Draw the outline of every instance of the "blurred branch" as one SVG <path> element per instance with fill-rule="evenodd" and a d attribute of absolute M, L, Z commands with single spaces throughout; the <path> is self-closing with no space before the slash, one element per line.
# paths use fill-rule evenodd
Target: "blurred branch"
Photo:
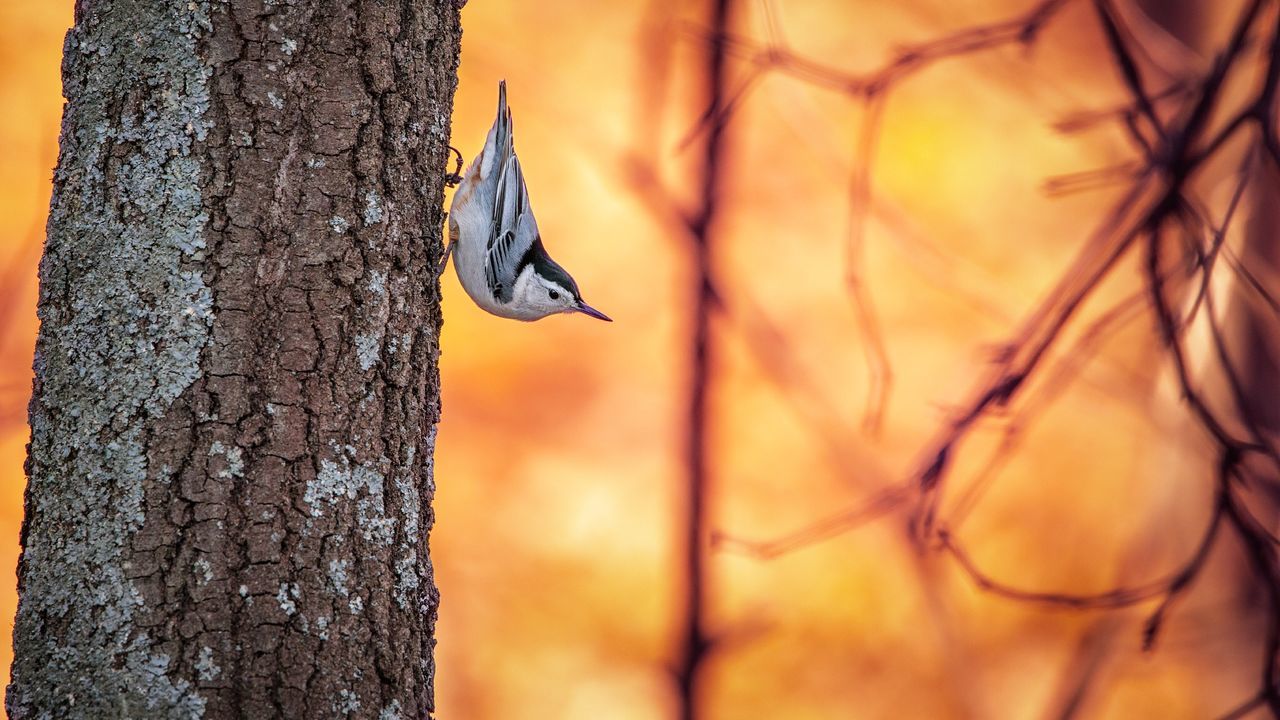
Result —
<path fill-rule="evenodd" d="M 849 223 L 846 258 L 845 283 L 853 304 L 867 362 L 869 379 L 866 406 L 863 417 L 864 430 L 874 435 L 880 430 L 892 384 L 892 369 L 883 335 L 870 291 L 864 280 L 866 225 L 871 201 L 873 160 L 878 143 L 885 104 L 884 97 L 869 97 L 860 131 L 849 194 Z"/>
<path fill-rule="evenodd" d="M 1280 690 L 1277 686 L 1276 670 L 1277 654 L 1280 650 L 1280 573 L 1277 569 L 1274 546 L 1268 542 L 1269 535 L 1241 505 L 1229 489 L 1224 493 L 1226 517 L 1245 547 L 1246 553 L 1258 576 L 1264 580 L 1262 584 L 1267 595 L 1270 607 L 1267 614 L 1263 664 L 1260 681 L 1260 697 L 1274 716 L 1280 717 Z M 1239 457 L 1232 448 L 1224 451 L 1223 470 L 1219 476 L 1219 485 L 1227 485 L 1236 469 Z"/>
<path fill-rule="evenodd" d="M 922 453 L 923 461 L 915 473 L 922 495 L 919 528 L 927 534 L 933 524 L 938 490 L 947 458 L 962 440 L 971 426 L 988 408 L 1007 404 L 1074 316 L 1076 311 L 1137 239 L 1145 234 L 1150 237 L 1147 276 L 1151 295 L 1184 388 L 1189 382 L 1172 318 L 1159 287 L 1164 283 L 1158 260 L 1158 228 L 1181 210 L 1183 188 L 1195 171 L 1203 165 L 1203 158 L 1192 156 L 1192 150 L 1221 94 L 1225 75 L 1238 59 L 1248 32 L 1261 9 L 1261 0 L 1256 0 L 1241 14 L 1227 47 L 1201 85 L 1183 124 L 1157 149 L 1156 157 L 1165 158 L 1162 165 L 1146 170 L 1133 189 L 1114 209 L 1094 241 L 1090 242 L 1050 296 L 1028 320 L 1007 349 L 1005 360 L 993 378 L 980 385 L 967 409 Z M 1222 431 L 1215 418 L 1199 403 L 1190 399 L 1193 409 L 1218 437 Z M 1160 178 L 1150 180 L 1158 171 Z"/>
<path fill-rule="evenodd" d="M 713 547 L 727 551 L 747 555 L 763 560 L 770 560 L 847 532 L 884 516 L 905 505 L 912 496 L 912 489 L 904 484 L 880 490 L 869 502 L 855 508 L 840 512 L 820 521 L 810 523 L 800 530 L 771 540 L 761 541 L 743 538 L 719 531 L 713 532 Z"/>
<path fill-rule="evenodd" d="M 1133 181 L 1142 169 L 1137 162 L 1124 162 L 1119 164 L 1101 168 L 1054 176 L 1047 179 L 1044 184 L 1044 191 L 1049 195 L 1055 197 L 1103 188 L 1127 181 Z"/>
<path fill-rule="evenodd" d="M 1187 324 L 1196 317 L 1202 303 L 1208 294 L 1210 283 L 1217 259 L 1224 246 L 1227 233 L 1248 184 L 1253 165 L 1254 153 L 1247 153 L 1246 158 L 1239 172 L 1239 179 L 1229 203 L 1223 220 L 1220 226 L 1212 230 L 1210 244 L 1206 251 L 1202 253 L 1198 261 L 1201 269 L 1197 293 L 1187 313 L 1183 324 Z"/>
<path fill-rule="evenodd" d="M 1242 262 L 1230 249 L 1226 248 L 1223 254 L 1235 274 L 1246 283 L 1249 290 L 1264 304 L 1271 313 L 1280 317 L 1280 300 L 1253 271 L 1246 267 Z"/>
<path fill-rule="evenodd" d="M 682 720 L 695 720 L 699 715 L 698 708 L 703 661 L 711 646 L 712 638 L 706 622 L 708 576 L 705 569 L 710 481 L 707 449 L 709 438 L 709 388 L 714 370 L 713 359 L 712 315 L 716 301 L 711 271 L 713 231 L 718 212 L 723 169 L 724 125 L 717 123 L 708 131 L 701 168 L 700 207 L 688 217 L 688 226 L 693 239 L 694 286 L 691 307 L 691 372 L 688 404 L 687 479 L 687 502 L 684 538 L 686 593 L 680 652 L 675 671 Z M 716 41 L 711 44 L 706 70 L 705 86 L 711 108 L 716 112 L 726 103 L 727 64 L 724 42 Z M 730 25 L 731 0 L 711 0 L 711 25 L 718 38 L 726 33 Z"/>
<path fill-rule="evenodd" d="M 1165 613 L 1174 600 L 1188 588 L 1204 566 L 1222 520 L 1225 515 L 1229 489 L 1225 482 L 1219 484 L 1209 522 L 1194 553 L 1180 568 L 1165 579 L 1152 581 L 1131 587 L 1121 587 L 1093 594 L 1075 594 L 1024 590 L 994 579 L 980 569 L 950 530 L 941 526 L 936 531 L 940 547 L 956 559 L 959 566 L 980 589 L 1008 599 L 1050 606 L 1074 609 L 1114 609 L 1131 606 L 1162 596 L 1162 600 L 1146 624 L 1144 631 L 1144 648 L 1149 649 L 1153 646 Z"/>
<path fill-rule="evenodd" d="M 1259 158 L 1280 163 L 1280 129 L 1275 100 L 1280 79 L 1280 12 L 1261 38 L 1259 17 L 1269 0 L 1250 0 L 1239 10 L 1227 39 L 1207 68 L 1151 91 L 1145 73 L 1151 57 L 1127 25 L 1114 0 L 1090 0 L 1097 28 L 1129 99 L 1117 107 L 1071 116 L 1057 124 L 1061 132 L 1075 132 L 1118 119 L 1137 148 L 1136 157 L 1106 167 L 1049 179 L 1045 189 L 1053 195 L 1127 183 L 1128 189 L 1110 208 L 1051 288 L 1015 330 L 952 416 L 920 448 L 915 466 L 896 482 L 878 480 L 865 500 L 774 539 L 754 540 L 723 532 L 712 533 L 713 547 L 766 561 L 831 538 L 905 508 L 913 508 L 911 526 L 919 548 L 942 551 L 980 589 L 1014 601 L 1076 610 L 1113 609 L 1151 602 L 1154 606 L 1143 628 L 1143 646 L 1153 649 L 1167 616 L 1200 576 L 1224 528 L 1240 539 L 1269 602 L 1260 691 L 1228 716 L 1238 716 L 1264 703 L 1280 717 L 1280 698 L 1275 667 L 1280 649 L 1280 574 L 1273 535 L 1236 495 L 1244 459 L 1258 455 L 1280 473 L 1280 451 L 1249 411 L 1250 388 L 1232 358 L 1218 316 L 1212 281 L 1219 257 L 1224 258 L 1248 293 L 1279 316 L 1280 305 L 1267 280 L 1233 253 L 1225 241 L 1247 185 L 1253 152 L 1247 152 L 1221 222 L 1214 225 L 1197 198 L 1197 182 L 1205 168 L 1219 162 L 1243 129 L 1256 131 Z M 1028 591 L 984 573 L 954 534 L 1030 425 L 1082 372 L 1105 337 L 1145 314 L 1151 317 L 1190 415 L 1217 443 L 1220 459 L 1208 522 L 1188 559 L 1163 579 L 1086 594 Z M 867 223 L 874 200 L 874 161 L 889 94 L 910 76 L 940 61 L 1013 44 L 1029 45 L 1069 0 L 1044 0 L 1008 20 L 971 27 L 901 49 L 886 63 L 866 73 L 852 73 L 804 57 L 790 48 L 768 0 L 763 3 L 767 37 L 763 42 L 728 32 L 723 21 L 702 35 L 712 46 L 718 80 L 706 106 L 680 145 L 707 137 L 706 168 L 713 168 L 722 133 L 766 76 L 776 73 L 848 96 L 863 105 L 848 193 L 845 280 L 866 357 L 869 385 L 863 431 L 881 427 L 892 383 L 892 366 L 864 269 Z M 823 436 L 831 457 L 841 458 L 839 434 L 853 435 L 788 356 L 784 336 L 760 309 L 750 304 L 732 311 L 721 304 L 767 375 L 812 424 L 837 428 L 836 437 Z M 984 468 L 942 518 L 939 507 L 952 464 L 973 430 L 1012 406 L 1015 411 Z M 665 216 L 683 223 L 699 248 L 700 295 L 698 332 L 705 333 L 705 314 L 719 298 L 707 269 L 707 226 L 714 193 L 705 192 L 701 211 L 684 212 L 669 198 L 651 192 L 648 202 Z M 1225 379 L 1231 401 L 1227 410 L 1214 407 L 1189 368 L 1183 335 L 1196 322 L 1208 323 L 1212 366 Z M 1063 351 L 1088 302 L 1137 247 L 1143 247 L 1141 289 L 1100 312 Z M 1232 73 L 1256 83 L 1240 105 L 1225 90 Z M 1064 717 L 1077 711 L 1092 665 L 1082 671 L 1083 681 L 1064 697 Z M 745 68 L 732 88 L 723 76 L 728 58 L 739 60 Z M 1260 75 L 1241 70 L 1264 46 L 1267 50 Z M 1176 258 L 1164 246 L 1171 240 L 1184 241 Z M 794 403 L 797 389 L 807 400 Z"/>
<path fill-rule="evenodd" d="M 1126 30 L 1122 28 L 1114 7 L 1109 0 L 1094 0 L 1093 5 L 1109 49 L 1128 89 L 1138 112 L 1138 116 L 1145 119 L 1160 141 L 1167 140 L 1167 135 L 1161 121 L 1154 108 L 1154 104 L 1148 94 L 1136 61 L 1129 49 L 1129 44 L 1133 42 Z"/>
<path fill-rule="evenodd" d="M 726 33 L 718 36 L 693 28 L 693 32 L 702 36 L 710 42 L 723 41 L 730 55 L 771 72 L 786 74 L 818 87 L 823 87 L 865 100 L 885 92 L 914 74 L 940 61 L 1014 44 L 1029 45 L 1063 6 L 1073 0 L 1042 0 L 1026 12 L 1005 20 L 969 27 L 925 42 L 904 46 L 888 62 L 869 72 L 853 73 L 806 58 L 787 47 L 784 41 L 773 37 L 765 44 L 739 35 Z M 714 125 L 725 125 L 734 108 L 723 108 L 705 113 L 695 130 L 703 132 Z"/>
<path fill-rule="evenodd" d="M 1123 587 L 1092 594 L 1075 594 L 1024 590 L 994 579 L 980 569 L 969 554 L 947 528 L 939 527 L 936 532 L 939 547 L 954 558 L 960 568 L 979 589 L 1007 599 L 1069 609 L 1113 609 L 1131 606 L 1158 597 L 1169 589 L 1173 579 L 1153 581 L 1132 587 Z"/>
<path fill-rule="evenodd" d="M 1077 127 L 1118 112 L 1129 118 L 1131 133 L 1144 146 L 1143 164 L 1128 163 L 1051 182 L 1052 191 L 1090 187 L 1099 181 L 1129 178 L 1133 184 L 1055 287 L 1006 346 L 988 379 L 980 382 L 963 408 L 921 452 L 921 461 L 909 476 L 918 491 L 917 528 L 923 538 L 931 535 L 981 589 L 1015 600 L 1078 609 L 1123 607 L 1160 598 L 1144 629 L 1144 646 L 1153 646 L 1165 616 L 1202 570 L 1224 519 L 1249 547 L 1261 577 L 1279 589 L 1267 532 L 1236 504 L 1227 479 L 1241 455 L 1261 452 L 1280 469 L 1280 455 L 1246 414 L 1243 385 L 1228 355 L 1215 316 L 1210 277 L 1246 183 L 1246 165 L 1221 223 L 1197 257 L 1198 287 L 1185 321 L 1178 321 L 1163 290 L 1169 274 L 1160 258 L 1162 228 L 1183 223 L 1192 204 L 1185 192 L 1192 177 L 1246 123 L 1257 122 L 1268 154 L 1277 156 L 1273 112 L 1280 43 L 1280 31 L 1270 41 L 1271 57 L 1259 95 L 1219 131 L 1206 135 L 1209 120 L 1222 98 L 1225 76 L 1240 60 L 1263 3 L 1257 0 L 1243 10 L 1228 42 L 1205 77 L 1186 91 L 1182 82 L 1153 96 L 1147 92 L 1127 33 L 1109 1 L 1095 0 L 1094 7 L 1102 33 L 1133 101 L 1130 107 L 1073 121 Z M 1146 293 L 1189 409 L 1224 449 L 1224 464 L 1209 525 L 1191 558 L 1174 574 L 1163 580 L 1086 595 L 1028 591 L 997 581 L 981 571 L 947 528 L 936 519 L 939 491 L 951 460 L 968 433 L 989 410 L 1006 406 L 1038 367 L 1086 300 L 1139 240 L 1147 247 Z M 863 238 L 859 225 L 869 194 L 871 157 L 883 94 L 893 81 L 930 60 L 981 47 L 984 43 L 1025 36 L 1007 24 L 983 31 L 966 31 L 907 53 L 877 73 L 836 83 L 837 72 L 801 61 L 777 46 L 755 51 L 754 62 L 778 68 L 818 84 L 835 84 L 870 101 L 851 196 L 854 224 L 850 234 L 852 292 L 863 307 L 857 270 Z M 871 501 L 771 541 L 753 542 L 727 535 L 718 535 L 718 546 L 763 558 L 775 557 L 859 526 L 908 501 L 904 485 L 881 490 Z M 1236 437 L 1193 385 L 1179 337 L 1204 303 L 1217 363 L 1227 378 L 1235 401 L 1235 415 L 1245 422 L 1249 437 Z M 1132 295 L 1097 319 L 1059 365 L 1044 393 L 1054 394 L 1077 371 L 1085 353 L 1109 327 L 1137 314 L 1140 295 Z M 1277 708 L 1273 666 L 1278 643 L 1272 618 L 1263 698 Z M 1184 109 L 1168 128 L 1154 109 L 1156 101 L 1177 100 Z M 1017 423 L 1011 423 L 988 468 L 1000 463 L 1015 442 Z M 982 484 L 975 484 L 957 506 L 959 521 L 972 508 Z M 1059 4 L 1046 2 L 1026 17 L 1038 27 Z M 1024 404 L 1023 414 L 1045 407 L 1047 399 Z M 750 48 L 747 42 L 735 38 L 735 49 Z M 1140 130 L 1138 119 L 1147 125 L 1150 137 Z"/>
<path fill-rule="evenodd" d="M 1107 655 L 1112 648 L 1118 622 L 1113 618 L 1104 618 L 1095 622 L 1082 636 L 1070 662 L 1062 673 L 1062 682 L 1054 694 L 1050 714 L 1045 716 L 1054 720 L 1071 720 L 1081 715 L 1090 691 Z"/>
<path fill-rule="evenodd" d="M 1012 19 L 970 27 L 924 43 L 907 46 L 881 67 L 866 74 L 852 74 L 802 57 L 786 46 L 778 20 L 765 1 L 769 38 L 765 44 L 726 32 L 711 32 L 707 40 L 748 61 L 748 71 L 728 102 L 711 102 L 679 145 L 683 147 L 710 128 L 723 129 L 749 93 L 768 72 L 779 72 L 820 87 L 827 87 L 864 101 L 865 107 L 850 184 L 845 279 L 866 357 L 868 376 L 867 399 L 863 417 L 864 430 L 875 435 L 881 428 L 891 392 L 893 372 L 873 298 L 865 280 L 863 256 L 866 236 L 866 221 L 873 192 L 872 164 L 889 92 L 905 79 L 941 60 L 967 55 L 1014 43 L 1030 45 L 1045 25 L 1070 0 L 1045 0 Z"/>
<path fill-rule="evenodd" d="M 1048 372 L 1048 377 L 1029 393 L 1006 424 L 1001 441 L 976 478 L 956 501 L 948 512 L 949 524 L 953 530 L 959 527 L 975 507 L 998 471 L 1010 458 L 1036 418 L 1046 410 L 1070 387 L 1097 352 L 1103 341 L 1113 333 L 1141 316 L 1145 296 L 1142 290 L 1129 295 L 1098 316 L 1084 331 Z"/>
<path fill-rule="evenodd" d="M 1240 720 L 1262 706 L 1266 701 L 1266 693 L 1260 692 L 1250 698 L 1220 717 L 1219 720 Z"/>
<path fill-rule="evenodd" d="M 1076 133 L 1092 129 L 1104 123 L 1117 120 L 1126 125 L 1136 121 L 1139 110 L 1140 102 L 1131 100 L 1120 105 L 1107 108 L 1075 112 L 1063 117 L 1052 125 L 1055 129 L 1064 133 Z M 1162 103 L 1184 101 L 1190 92 L 1184 82 L 1175 82 L 1158 92 L 1150 96 L 1148 103 L 1152 108 Z M 1149 144 L 1146 149 L 1150 150 Z"/>

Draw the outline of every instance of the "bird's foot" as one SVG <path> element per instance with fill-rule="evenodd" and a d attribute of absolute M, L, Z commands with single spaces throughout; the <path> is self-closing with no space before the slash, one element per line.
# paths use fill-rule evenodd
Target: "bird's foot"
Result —
<path fill-rule="evenodd" d="M 449 145 L 449 149 L 456 157 L 454 172 L 445 175 L 444 182 L 447 187 L 455 187 L 462 181 L 462 173 L 463 157 L 459 150 Z"/>
<path fill-rule="evenodd" d="M 437 279 L 443 276 L 446 270 L 455 244 L 451 241 L 446 247 L 442 258 L 438 267 L 437 275 Z"/>

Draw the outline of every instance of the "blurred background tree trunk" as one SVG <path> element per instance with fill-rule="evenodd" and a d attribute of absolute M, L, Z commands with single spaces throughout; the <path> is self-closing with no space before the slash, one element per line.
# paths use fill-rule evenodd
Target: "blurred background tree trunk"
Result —
<path fill-rule="evenodd" d="M 437 599 L 427 545 L 433 487 L 431 464 L 439 408 L 438 353 L 441 202 L 460 33 L 454 1 L 388 2 L 81 0 L 65 44 L 63 75 L 66 103 L 40 285 L 37 347 L 13 675 L 6 702 L 11 717 L 338 717 L 421 718 L 433 710 L 433 632 Z"/>

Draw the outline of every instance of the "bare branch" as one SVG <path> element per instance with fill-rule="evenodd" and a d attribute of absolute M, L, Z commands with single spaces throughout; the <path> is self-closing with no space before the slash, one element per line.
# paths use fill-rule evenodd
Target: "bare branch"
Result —
<path fill-rule="evenodd" d="M 907 486 L 897 486 L 882 490 L 866 503 L 854 509 L 838 513 L 818 522 L 811 523 L 801 530 L 768 541 L 750 540 L 719 531 L 713 533 L 713 546 L 726 551 L 748 555 L 763 560 L 770 560 L 816 543 L 845 533 L 882 517 L 905 504 L 912 496 L 912 489 Z"/>
<path fill-rule="evenodd" d="M 849 192 L 849 225 L 846 255 L 845 282 L 853 303 L 868 368 L 869 383 L 863 425 L 865 431 L 875 435 L 880 430 L 892 383 L 892 368 L 873 300 L 864 278 L 864 265 L 866 225 L 871 200 L 873 159 L 879 136 L 885 102 L 883 98 L 872 98 L 867 103 L 865 116 L 859 136 L 857 155 Z"/>
<path fill-rule="evenodd" d="M 1094 0 L 1093 4 L 1110 51 L 1135 102 L 1139 114 L 1147 120 L 1159 139 L 1163 140 L 1167 137 L 1164 127 L 1155 111 L 1153 103 L 1147 92 L 1136 62 L 1126 44 L 1125 32 L 1121 28 L 1117 15 L 1109 0 Z"/>

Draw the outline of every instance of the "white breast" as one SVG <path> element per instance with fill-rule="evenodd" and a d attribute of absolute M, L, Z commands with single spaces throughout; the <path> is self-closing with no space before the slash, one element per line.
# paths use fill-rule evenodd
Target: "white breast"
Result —
<path fill-rule="evenodd" d="M 466 292 L 478 306 L 490 313 L 507 318 L 525 319 L 510 307 L 497 301 L 489 291 L 485 271 L 485 258 L 492 219 L 491 211 L 493 199 L 486 201 L 479 197 L 486 189 L 482 186 L 464 194 L 465 187 L 460 187 L 451 204 L 449 222 L 457 227 L 457 237 L 453 251 L 452 260 L 458 279 Z"/>

